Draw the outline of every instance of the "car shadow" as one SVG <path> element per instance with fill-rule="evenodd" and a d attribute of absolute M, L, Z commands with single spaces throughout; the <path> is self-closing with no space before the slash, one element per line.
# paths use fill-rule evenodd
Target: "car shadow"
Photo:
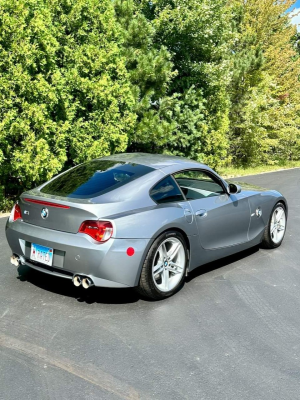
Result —
<path fill-rule="evenodd" d="M 83 302 L 89 304 L 97 303 L 110 304 L 124 304 L 137 302 L 140 298 L 133 288 L 122 288 L 118 289 L 112 288 L 99 288 L 93 287 L 87 290 L 81 287 L 75 287 L 71 280 L 58 277 L 43 273 L 26 266 L 19 266 L 18 269 L 19 274 L 18 279 L 21 281 L 26 281 L 44 290 L 63 296 L 72 297 L 79 302 Z"/>
<path fill-rule="evenodd" d="M 142 300 L 152 302 L 153 300 L 141 297 L 133 288 L 118 288 L 105 288 L 93 287 L 87 290 L 86 290 L 81 287 L 75 287 L 71 280 L 58 277 L 43 273 L 26 266 L 19 266 L 18 269 L 19 274 L 18 279 L 21 281 L 27 281 L 36 286 L 44 290 L 63 296 L 72 297 L 79 302 L 90 304 L 96 303 L 109 304 L 124 304 L 133 303 Z M 186 278 L 187 283 L 202 275 L 224 267 L 248 257 L 259 250 L 259 246 L 257 246 L 227 257 L 201 266 L 192 271 Z"/>
<path fill-rule="evenodd" d="M 248 257 L 253 254 L 254 254 L 259 251 L 260 247 L 259 244 L 258 246 L 252 247 L 248 249 L 243 251 L 226 257 L 209 263 L 201 266 L 197 268 L 190 272 L 186 278 L 186 282 L 189 282 L 193 280 L 197 277 L 213 271 L 229 265 Z"/>

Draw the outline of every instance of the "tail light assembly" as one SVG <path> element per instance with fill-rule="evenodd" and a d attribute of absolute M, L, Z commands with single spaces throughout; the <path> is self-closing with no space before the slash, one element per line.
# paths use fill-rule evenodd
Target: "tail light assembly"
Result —
<path fill-rule="evenodd" d="M 111 222 L 107 221 L 106 221 L 87 220 L 82 223 L 80 227 L 78 232 L 83 233 L 88 235 L 98 242 L 102 243 L 108 241 L 111 237 L 113 233 L 113 226 Z"/>
<path fill-rule="evenodd" d="M 16 203 L 13 207 L 11 214 L 12 220 L 15 221 L 19 219 L 22 219 L 22 216 L 21 209 L 18 203 Z"/>

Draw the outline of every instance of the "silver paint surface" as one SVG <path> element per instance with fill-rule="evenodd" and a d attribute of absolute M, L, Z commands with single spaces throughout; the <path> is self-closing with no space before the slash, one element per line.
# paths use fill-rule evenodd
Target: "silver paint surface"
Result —
<path fill-rule="evenodd" d="M 274 205 L 280 200 L 287 202 L 279 192 L 241 184 L 243 192 L 236 194 L 227 194 L 195 200 L 161 204 L 156 204 L 149 195 L 150 189 L 165 176 L 185 169 L 198 169 L 213 173 L 224 187 L 229 184 L 206 165 L 179 157 L 133 153 L 109 156 L 105 159 L 143 164 L 152 167 L 153 171 L 123 186 L 101 196 L 85 200 L 46 195 L 40 192 L 43 185 L 22 194 L 19 202 L 24 219 L 13 222 L 9 218 L 6 228 L 6 237 L 13 253 L 27 258 L 27 265 L 50 274 L 67 278 L 76 273 L 87 275 L 93 279 L 96 286 L 117 287 L 132 287 L 138 284 L 142 266 L 147 253 L 154 240 L 163 232 L 170 229 L 178 229 L 186 235 L 190 251 L 189 271 L 209 262 L 244 250 L 260 243 Z M 114 228 L 113 238 L 104 243 L 98 243 L 88 236 L 77 232 L 83 220 L 98 220 L 98 219 L 111 221 Z M 28 248 L 32 242 L 55 249 L 53 270 L 43 269 L 43 264 L 35 265 L 29 261 Z M 69 209 L 48 207 L 48 217 L 43 219 L 40 215 L 44 205 L 26 202 L 25 197 L 55 202 L 71 207 Z M 125 253 L 128 247 L 135 248 L 135 253 L 131 258 Z M 262 210 L 262 217 L 253 216 L 258 208 Z"/>

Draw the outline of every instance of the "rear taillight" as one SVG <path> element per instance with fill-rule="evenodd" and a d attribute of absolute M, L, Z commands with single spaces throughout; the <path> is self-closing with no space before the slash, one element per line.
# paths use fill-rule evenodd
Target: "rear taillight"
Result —
<path fill-rule="evenodd" d="M 79 230 L 80 233 L 84 233 L 88 235 L 98 242 L 105 242 L 110 239 L 113 233 L 113 226 L 111 222 L 105 221 L 101 221 L 89 220 L 83 222 L 80 227 Z"/>
<path fill-rule="evenodd" d="M 22 219 L 22 215 L 20 205 L 16 203 L 13 207 L 11 214 L 13 221 L 15 221 L 19 219 Z"/>

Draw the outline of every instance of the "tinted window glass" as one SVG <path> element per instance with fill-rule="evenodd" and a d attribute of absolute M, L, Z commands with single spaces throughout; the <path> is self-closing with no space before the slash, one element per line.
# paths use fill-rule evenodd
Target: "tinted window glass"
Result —
<path fill-rule="evenodd" d="M 180 190 L 172 178 L 172 177 L 169 176 L 161 181 L 150 191 L 150 195 L 153 200 L 158 203 L 162 203 L 178 201 L 183 201 L 184 199 Z"/>
<path fill-rule="evenodd" d="M 152 171 L 152 168 L 138 164 L 126 163 L 107 160 L 94 160 L 81 165 L 73 169 L 58 177 L 51 182 L 45 185 L 40 191 L 44 193 L 66 197 L 77 198 L 91 198 L 108 192 L 126 184 Z"/>
<path fill-rule="evenodd" d="M 223 188 L 220 183 L 216 180 L 209 174 L 203 171 L 197 170 L 186 170 L 173 175 L 182 191 L 188 200 L 199 199 L 208 197 L 217 196 L 224 193 Z"/>

